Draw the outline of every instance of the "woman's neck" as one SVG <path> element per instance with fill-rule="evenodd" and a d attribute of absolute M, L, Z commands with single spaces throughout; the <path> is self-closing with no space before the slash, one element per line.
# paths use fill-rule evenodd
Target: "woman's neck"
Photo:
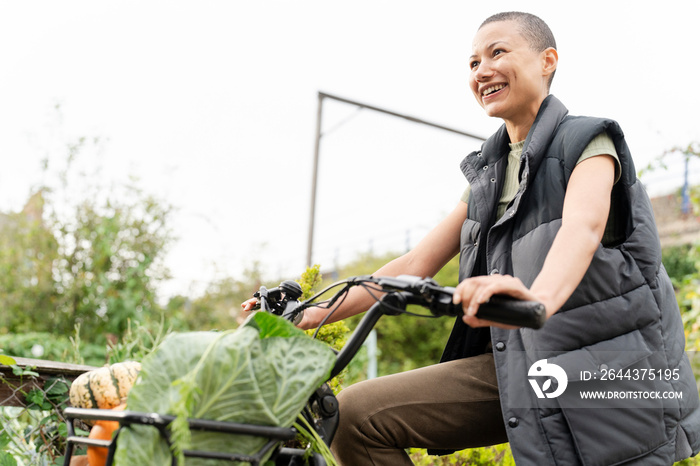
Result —
<path fill-rule="evenodd" d="M 510 140 L 513 143 L 525 140 L 539 112 L 542 103 L 547 96 L 545 95 L 531 104 L 528 108 L 519 112 L 518 114 L 511 118 L 504 118 L 504 120 Z"/>
<path fill-rule="evenodd" d="M 534 118 L 528 122 L 524 122 L 520 124 L 515 124 L 509 121 L 505 121 L 506 127 L 507 132 L 511 143 L 516 143 L 525 140 L 533 123 L 534 123 Z"/>

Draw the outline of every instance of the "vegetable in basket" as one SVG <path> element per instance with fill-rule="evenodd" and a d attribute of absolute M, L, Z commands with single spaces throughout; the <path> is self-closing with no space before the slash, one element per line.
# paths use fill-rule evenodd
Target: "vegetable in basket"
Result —
<path fill-rule="evenodd" d="M 233 331 L 176 333 L 169 335 L 155 351 L 143 360 L 141 375 L 128 396 L 129 410 L 175 415 L 179 417 L 170 426 L 172 450 L 156 429 L 149 426 L 137 425 L 122 430 L 119 437 L 115 460 L 117 466 L 140 464 L 171 466 L 173 453 L 182 458 L 181 451 L 190 449 L 254 455 L 268 440 L 259 437 L 200 431 L 190 431 L 186 419 L 193 418 L 271 426 L 290 427 L 315 389 L 326 380 L 335 361 L 335 356 L 328 346 L 310 337 L 282 318 L 261 311 L 250 317 L 245 324 Z M 228 462 L 188 458 L 186 465 L 232 465 Z"/>

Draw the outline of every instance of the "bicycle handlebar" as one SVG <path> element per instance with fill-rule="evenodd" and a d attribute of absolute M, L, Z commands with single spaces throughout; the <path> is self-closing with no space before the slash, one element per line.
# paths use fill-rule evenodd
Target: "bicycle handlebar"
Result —
<path fill-rule="evenodd" d="M 278 287 L 268 290 L 264 286 L 254 295 L 260 302 L 256 307 L 281 316 L 297 324 L 302 318 L 304 309 L 317 305 L 314 300 L 326 291 L 342 284 L 347 285 L 328 302 L 333 303 L 352 286 L 373 284 L 379 287 L 379 291 L 390 293 L 402 293 L 408 304 L 417 304 L 429 309 L 434 316 L 448 315 L 453 316 L 463 315 L 462 304 L 453 305 L 452 298 L 456 288 L 439 286 L 433 279 L 407 275 L 401 275 L 397 277 L 381 277 L 365 276 L 353 277 L 333 285 L 315 296 L 305 301 L 297 301 L 301 294 L 301 287 L 294 281 L 284 281 Z M 489 301 L 480 305 L 477 316 L 481 319 L 514 326 L 538 329 L 542 327 L 546 319 L 544 306 L 540 302 L 519 300 L 505 295 L 493 295 Z"/>
<path fill-rule="evenodd" d="M 425 306 L 435 315 L 451 315 L 456 316 L 464 314 L 461 303 L 455 305 L 452 301 L 455 288 L 441 286 L 431 279 L 405 275 L 394 277 L 379 277 L 378 284 L 384 288 L 394 288 L 401 291 L 407 291 L 413 294 L 421 296 L 423 302 L 412 300 L 412 303 Z M 480 305 L 477 314 L 478 318 L 508 325 L 538 329 L 543 326 L 546 318 L 544 306 L 540 302 L 520 300 L 506 295 L 493 295 L 489 301 Z"/>

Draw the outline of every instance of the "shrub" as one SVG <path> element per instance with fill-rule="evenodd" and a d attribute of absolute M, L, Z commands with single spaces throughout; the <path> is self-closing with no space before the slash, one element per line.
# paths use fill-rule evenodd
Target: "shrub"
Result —
<path fill-rule="evenodd" d="M 482 466 L 516 466 L 508 444 L 506 444 L 462 450 L 446 456 L 431 456 L 427 454 L 426 450 L 420 449 L 409 449 L 409 455 L 416 466 L 444 466 L 459 465 Z"/>
<path fill-rule="evenodd" d="M 0 335 L 0 347 L 6 355 L 16 357 L 40 359 L 62 362 L 100 366 L 106 363 L 106 346 L 97 344 L 82 342 L 79 349 L 79 355 L 70 337 L 43 332 L 28 332 L 21 334 L 8 334 Z"/>

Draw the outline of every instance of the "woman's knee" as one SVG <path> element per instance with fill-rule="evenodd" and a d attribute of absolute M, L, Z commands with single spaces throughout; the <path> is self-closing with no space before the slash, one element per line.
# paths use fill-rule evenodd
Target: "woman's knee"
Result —
<path fill-rule="evenodd" d="M 337 396 L 338 404 L 339 402 L 340 419 L 341 425 L 353 425 L 358 426 L 367 415 L 367 410 L 370 404 L 371 394 L 369 391 L 364 389 L 368 382 L 359 382 L 341 390 Z"/>

